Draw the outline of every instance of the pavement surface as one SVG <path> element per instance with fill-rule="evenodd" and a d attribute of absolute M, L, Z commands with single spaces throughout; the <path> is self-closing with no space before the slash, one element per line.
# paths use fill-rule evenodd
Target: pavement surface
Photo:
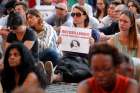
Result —
<path fill-rule="evenodd" d="M 65 83 L 61 82 L 61 83 L 52 84 L 48 86 L 47 91 L 47 93 L 76 93 L 77 83 Z"/>

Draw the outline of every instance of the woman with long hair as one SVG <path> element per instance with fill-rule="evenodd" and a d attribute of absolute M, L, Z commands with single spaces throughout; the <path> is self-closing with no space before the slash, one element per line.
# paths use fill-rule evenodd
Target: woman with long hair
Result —
<path fill-rule="evenodd" d="M 43 16 L 42 15 L 38 10 L 34 9 L 30 9 L 27 13 L 26 15 L 27 17 L 27 22 L 29 26 L 30 27 L 34 29 L 37 33 L 37 37 L 39 48 L 39 59 L 44 62 L 52 60 L 50 61 L 52 61 L 54 65 L 57 65 L 59 60 L 60 54 L 60 52 L 57 46 L 57 41 L 58 37 L 55 30 L 54 30 L 52 26 L 48 24 L 43 20 Z"/>
<path fill-rule="evenodd" d="M 10 31 L 10 33 L 8 34 L 6 42 L 4 47 L 6 51 L 6 48 L 11 44 L 15 42 L 20 42 L 24 43 L 25 46 L 29 49 L 36 60 L 37 63 L 38 59 L 38 42 L 36 36 L 36 34 L 33 29 L 32 29 L 28 27 L 27 27 L 25 22 L 26 20 L 18 13 L 12 13 L 10 19 L 9 17 L 9 22 L 7 23 L 9 23 L 8 27 Z"/>
<path fill-rule="evenodd" d="M 129 0 L 127 5 L 130 11 L 134 13 L 136 19 L 139 19 L 140 17 L 140 9 L 139 2 L 135 0 Z"/>
<path fill-rule="evenodd" d="M 123 12 L 122 12 L 119 18 L 119 28 L 120 32 L 114 35 L 108 42 L 110 44 L 116 47 L 122 52 L 132 57 L 140 57 L 140 39 L 139 34 L 138 36 L 136 29 L 137 31 L 136 27 L 135 18 L 133 13 L 129 11 L 125 11 Z"/>
<path fill-rule="evenodd" d="M 3 91 L 7 93 L 11 93 L 11 91 L 17 87 L 22 86 L 27 87 L 27 88 L 31 86 L 37 86 L 42 88 L 46 88 L 47 82 L 46 77 L 47 77 L 45 73 L 43 71 L 45 70 L 43 70 L 36 65 L 34 61 L 35 61 L 34 58 L 30 52 L 27 47 L 26 47 L 21 43 L 14 43 L 10 45 L 7 49 L 5 53 L 4 62 L 4 69 L 2 73 L 1 84 L 2 82 Z"/>
<path fill-rule="evenodd" d="M 99 21 L 100 22 L 104 16 L 105 17 L 107 15 L 107 11 L 108 3 L 106 0 L 97 0 L 97 2 L 96 7 L 97 7 L 95 16 Z"/>
<path fill-rule="evenodd" d="M 83 7 L 79 6 L 75 6 L 72 10 L 71 13 L 72 18 L 73 16 L 73 27 L 83 28 L 87 28 L 92 29 L 92 36 L 95 41 L 95 42 L 99 40 L 100 36 L 100 33 L 96 30 L 91 28 L 90 24 L 89 20 L 90 22 L 90 19 L 86 11 Z"/>

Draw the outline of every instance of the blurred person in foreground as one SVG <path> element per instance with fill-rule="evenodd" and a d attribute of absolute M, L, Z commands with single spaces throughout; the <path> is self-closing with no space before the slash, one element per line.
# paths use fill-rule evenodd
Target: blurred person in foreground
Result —
<path fill-rule="evenodd" d="M 104 44 L 96 44 L 90 47 L 89 54 L 89 60 L 91 69 L 93 76 L 90 78 L 86 80 L 85 80 L 78 85 L 77 93 L 139 93 L 138 90 L 138 85 L 136 81 L 127 77 L 125 77 L 121 75 L 117 74 L 115 70 L 118 63 L 118 55 L 119 53 L 117 49 L 112 46 L 102 43 Z"/>

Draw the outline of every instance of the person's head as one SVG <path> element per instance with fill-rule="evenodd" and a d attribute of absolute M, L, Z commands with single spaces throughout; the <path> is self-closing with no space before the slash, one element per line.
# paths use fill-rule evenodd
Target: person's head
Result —
<path fill-rule="evenodd" d="M 139 14 L 140 13 L 140 9 L 139 2 L 138 2 L 135 0 L 131 0 L 127 2 L 129 3 L 127 4 L 130 11 L 134 13 L 135 14 Z"/>
<path fill-rule="evenodd" d="M 107 15 L 107 10 L 108 4 L 106 0 L 97 0 L 97 12 L 96 17 L 98 18 L 103 10 L 103 13 L 104 11 L 103 17 Z"/>
<path fill-rule="evenodd" d="M 116 6 L 120 4 L 121 3 L 117 1 L 113 1 L 109 4 L 108 11 L 108 15 L 114 19 L 114 11 Z"/>
<path fill-rule="evenodd" d="M 6 15 L 12 13 L 10 12 L 14 12 L 14 6 L 16 2 L 16 0 L 10 0 L 12 1 L 8 1 L 5 6 L 6 10 L 5 8 L 5 13 Z"/>
<path fill-rule="evenodd" d="M 135 17 L 133 13 L 127 10 L 125 11 L 120 14 L 119 21 L 119 28 L 121 33 L 126 33 L 127 36 L 128 34 L 128 49 L 138 48 L 136 47 L 138 46 L 137 33 L 136 28 Z"/>
<path fill-rule="evenodd" d="M 29 9 L 26 15 L 27 19 L 26 17 L 28 25 L 35 28 L 36 26 L 44 24 L 43 23 L 43 16 L 42 15 L 38 10 L 34 9 L 30 9 L 30 11 Z"/>
<path fill-rule="evenodd" d="M 71 48 L 76 47 L 80 47 L 80 45 L 79 41 L 75 40 L 72 40 L 71 44 Z"/>
<path fill-rule="evenodd" d="M 25 16 L 28 8 L 26 4 L 27 3 L 21 2 L 17 2 L 14 6 L 16 12 L 17 12 L 23 16 Z"/>
<path fill-rule="evenodd" d="M 84 5 L 86 1 L 87 0 L 77 0 L 79 4 L 80 5 Z"/>
<path fill-rule="evenodd" d="M 25 20 L 20 14 L 15 12 L 16 13 L 11 13 L 8 18 L 8 20 L 7 27 L 16 32 L 21 32 L 25 31 L 26 26 L 25 21 Z"/>
<path fill-rule="evenodd" d="M 119 62 L 118 60 L 119 63 L 117 67 L 116 68 L 116 72 L 124 76 L 126 76 L 132 78 L 134 77 L 134 68 L 132 62 L 132 60 L 126 55 L 122 53 L 119 53 Z"/>
<path fill-rule="evenodd" d="M 121 13 L 122 12 L 129 9 L 128 8 L 125 4 L 119 4 L 121 5 L 117 5 L 114 11 L 114 17 L 116 21 L 118 21 Z"/>
<path fill-rule="evenodd" d="M 21 43 L 14 43 L 10 45 L 6 50 L 4 60 L 4 66 L 5 70 L 7 68 L 18 68 L 23 69 L 24 67 L 27 68 L 26 65 L 27 67 L 29 63 L 30 64 L 29 60 L 32 62 L 34 60 L 31 53 L 30 52 L 27 47 L 26 47 Z"/>
<path fill-rule="evenodd" d="M 116 73 L 115 69 L 118 64 L 118 54 L 119 54 L 118 50 L 114 47 L 110 45 L 109 45 L 106 43 L 97 43 L 93 45 L 92 45 L 89 50 L 89 61 L 92 73 L 93 73 L 93 77 L 95 77 L 95 79 L 101 87 L 106 88 L 108 88 L 113 85 L 116 79 Z"/>
<path fill-rule="evenodd" d="M 4 58 L 4 69 L 2 73 L 2 77 L 1 82 L 2 80 L 3 91 L 9 91 L 13 90 L 16 86 L 20 86 L 23 85 L 23 84 L 29 73 L 34 72 L 37 77 L 37 78 L 39 82 L 40 87 L 45 88 L 47 83 L 46 76 L 46 74 L 44 74 L 44 70 L 43 69 L 38 67 L 36 62 L 31 52 L 23 43 L 19 42 L 14 42 L 16 43 L 12 43 L 6 50 Z M 16 84 L 17 73 L 19 76 L 18 84 Z"/>
<path fill-rule="evenodd" d="M 62 18 L 66 16 L 68 11 L 67 5 L 64 3 L 60 3 L 56 4 L 55 8 L 57 17 L 58 17 Z"/>
<path fill-rule="evenodd" d="M 83 7 L 79 6 L 75 6 L 71 12 L 71 16 L 73 17 L 73 23 L 75 27 L 79 27 L 77 26 L 83 24 L 83 27 L 88 27 L 89 25 L 89 17 L 86 11 Z"/>
<path fill-rule="evenodd" d="M 104 10 L 106 8 L 107 4 L 106 0 L 97 0 L 97 8 L 100 10 Z"/>

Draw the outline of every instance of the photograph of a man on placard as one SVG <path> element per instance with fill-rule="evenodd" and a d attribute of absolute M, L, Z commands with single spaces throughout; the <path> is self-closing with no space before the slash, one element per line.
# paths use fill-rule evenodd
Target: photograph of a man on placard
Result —
<path fill-rule="evenodd" d="M 71 49 L 74 50 L 78 50 L 80 46 L 80 42 L 77 40 L 72 40 L 70 44 Z"/>

